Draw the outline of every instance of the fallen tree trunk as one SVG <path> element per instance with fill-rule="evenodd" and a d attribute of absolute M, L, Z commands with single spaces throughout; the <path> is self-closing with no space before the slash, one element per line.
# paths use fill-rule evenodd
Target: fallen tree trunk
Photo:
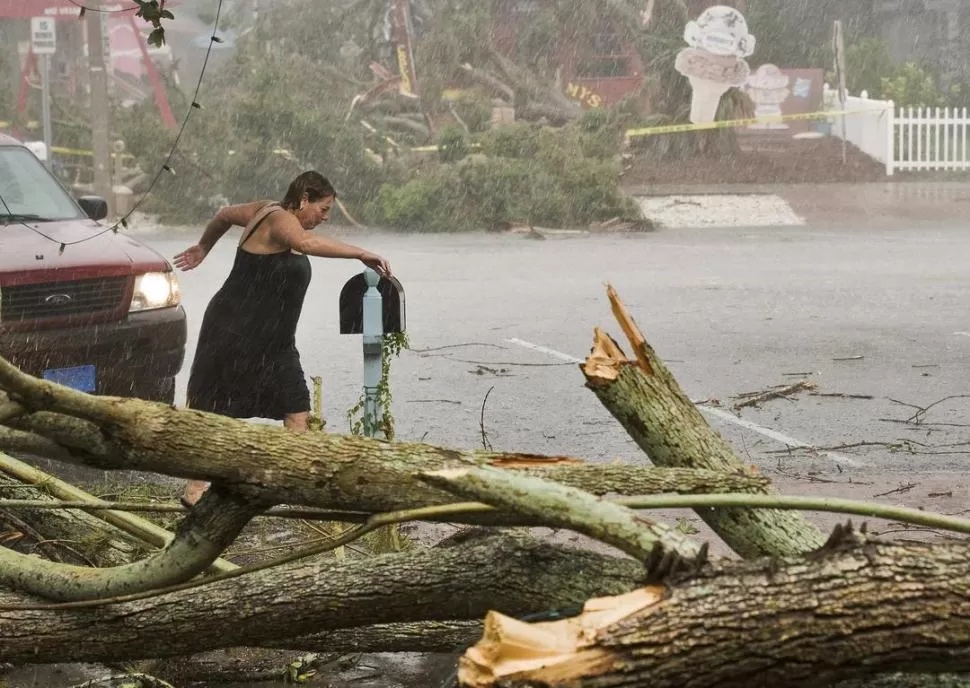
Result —
<path fill-rule="evenodd" d="M 642 335 L 613 288 L 609 287 L 608 294 L 617 320 L 630 342 L 636 360 L 629 361 L 614 340 L 600 330 L 595 330 L 593 351 L 581 367 L 589 387 L 650 459 L 657 465 L 705 469 L 730 473 L 745 469 L 745 465 L 725 440 L 713 430 Z M 696 513 L 741 557 L 774 556 L 792 556 L 817 548 L 825 540 L 821 532 L 800 514 L 773 510 L 699 509 Z M 772 493 L 770 486 L 764 485 L 763 492 Z"/>
<path fill-rule="evenodd" d="M 579 638 L 573 621 L 532 624 L 512 623 L 490 613 L 485 638 L 462 659 L 462 685 L 473 686 L 740 686 L 763 685 L 812 686 L 884 671 L 961 671 L 970 669 L 970 553 L 967 545 L 836 544 L 807 558 L 780 563 L 766 560 L 710 569 L 669 586 L 637 587 L 642 571 L 637 563 L 515 538 L 489 536 L 450 547 L 355 561 L 295 565 L 146 600 L 95 607 L 17 611 L 0 608 L 0 661 L 114 661 L 178 655 L 240 645 L 307 649 L 311 637 L 335 651 L 351 640 L 361 652 L 401 650 L 396 630 L 408 628 L 423 649 L 450 649 L 465 638 L 461 624 L 428 625 L 425 643 L 420 619 L 476 618 L 490 608 L 514 615 L 581 604 L 599 591 L 640 593 L 615 603 L 594 599 L 579 618 L 588 632 Z M 508 642 L 516 646 L 516 657 L 510 657 Z M 427 639 L 447 639 L 440 647 Z"/>
<path fill-rule="evenodd" d="M 858 546 L 840 546 L 807 559 L 785 563 L 762 562 L 711 570 L 672 588 L 651 587 L 617 599 L 591 600 L 584 614 L 574 619 L 529 626 L 492 613 L 486 621 L 485 638 L 461 658 L 461 686 L 514 688 L 564 686 L 575 688 L 619 686 L 748 688 L 752 686 L 826 686 L 841 680 L 887 672 L 970 671 L 970 548 L 965 543 L 944 545 L 894 545 L 869 543 Z"/>
<path fill-rule="evenodd" d="M 490 91 L 492 95 L 500 97 L 510 104 L 514 101 L 514 90 L 497 77 L 484 69 L 478 68 L 468 63 L 462 63 L 461 68 L 469 77 L 469 78 Z"/>
<path fill-rule="evenodd" d="M 646 494 L 668 491 L 696 493 L 762 490 L 769 481 L 747 470 L 694 472 L 686 470 L 674 471 L 631 465 L 591 465 L 573 457 L 457 450 L 415 443 L 381 441 L 367 438 L 326 433 L 296 434 L 274 426 L 259 425 L 211 414 L 131 399 L 96 398 L 29 377 L 0 358 L 0 388 L 42 391 L 35 408 L 49 408 L 59 413 L 36 411 L 7 421 L 7 428 L 0 428 L 0 449 L 27 450 L 59 460 L 102 469 L 142 470 L 182 478 L 214 481 L 251 491 L 267 501 L 375 513 L 457 502 L 448 492 L 427 486 L 417 478 L 421 472 L 461 466 L 488 466 L 522 471 L 596 494 Z M 72 409 L 83 419 L 69 417 Z M 71 406 L 79 403 L 87 412 Z"/>
<path fill-rule="evenodd" d="M 643 567 L 633 561 L 544 544 L 531 539 L 492 536 L 476 537 L 452 546 L 356 560 L 301 562 L 146 599 L 109 604 L 87 603 L 36 610 L 10 609 L 11 594 L 0 597 L 0 662 L 105 662 L 184 655 L 202 651 L 239 646 L 255 646 L 324 631 L 386 623 L 481 619 L 491 608 L 517 614 L 581 604 L 589 597 L 632 590 L 643 577 Z"/>

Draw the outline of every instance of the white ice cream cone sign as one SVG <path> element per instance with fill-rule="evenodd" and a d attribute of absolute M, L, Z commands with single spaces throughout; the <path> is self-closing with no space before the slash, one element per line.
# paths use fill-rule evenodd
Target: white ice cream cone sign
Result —
<path fill-rule="evenodd" d="M 782 105 L 792 93 L 789 87 L 790 77 L 782 72 L 775 64 L 763 64 L 747 79 L 746 90 L 755 106 L 755 118 L 766 118 L 779 117 L 783 114 Z M 782 121 L 770 121 L 751 124 L 748 128 L 755 129 L 786 129 L 790 127 Z"/>
<path fill-rule="evenodd" d="M 744 86 L 750 75 L 750 69 L 744 58 L 753 54 L 756 42 L 754 36 L 749 33 L 747 23 L 743 15 L 735 8 L 718 5 L 705 10 L 696 20 L 688 22 L 685 30 L 684 37 L 689 46 L 680 52 L 676 58 L 675 69 L 689 79 L 692 89 L 692 103 L 690 121 L 696 124 L 713 122 L 722 96 L 729 88 Z"/>

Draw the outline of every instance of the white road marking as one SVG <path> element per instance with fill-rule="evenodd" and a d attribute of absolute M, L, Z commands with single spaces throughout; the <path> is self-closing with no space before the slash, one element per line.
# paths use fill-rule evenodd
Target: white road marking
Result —
<path fill-rule="evenodd" d="M 815 445 L 787 435 L 783 433 L 757 424 L 720 409 L 699 405 L 698 407 L 701 412 L 746 429 L 789 447 L 814 449 Z M 510 343 L 558 358 L 565 361 L 582 364 L 583 360 L 553 349 L 516 338 L 510 338 L 505 340 Z M 834 462 L 855 468 L 866 467 L 868 463 L 841 453 L 830 451 L 819 451 L 818 455 L 828 458 Z"/>
<path fill-rule="evenodd" d="M 583 363 L 584 359 L 577 358 L 550 348 L 535 344 L 516 338 L 512 338 L 505 340 L 508 342 L 543 353 L 568 362 Z"/>
<path fill-rule="evenodd" d="M 952 334 L 962 336 L 966 336 L 970 337 L 970 332 L 959 331 Z"/>

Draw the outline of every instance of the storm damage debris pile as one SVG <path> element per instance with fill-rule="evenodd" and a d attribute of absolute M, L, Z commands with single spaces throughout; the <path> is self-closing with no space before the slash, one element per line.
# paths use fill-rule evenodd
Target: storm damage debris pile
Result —
<path fill-rule="evenodd" d="M 95 397 L 28 376 L 0 359 L 0 449 L 111 471 L 132 470 L 211 481 L 213 486 L 163 542 L 137 547 L 102 523 L 110 554 L 94 558 L 95 543 L 78 542 L 74 559 L 40 547 L 31 556 L 9 536 L 0 549 L 0 663 L 104 662 L 177 657 L 214 649 L 240 647 L 333 652 L 459 651 L 458 680 L 462 686 L 679 686 L 818 685 L 888 671 L 967 671 L 970 667 L 970 550 L 964 541 L 920 544 L 876 540 L 849 523 L 826 537 L 712 430 L 643 335 L 612 287 L 608 298 L 629 350 L 597 328 L 590 355 L 579 367 L 586 385 L 654 464 L 590 464 L 574 457 L 466 450 L 318 432 L 300 435 L 277 428 L 131 399 Z M 303 518 L 348 524 L 274 560 L 217 563 L 247 526 L 289 510 Z M 363 557 L 321 556 L 385 526 L 407 520 L 471 525 L 438 544 Z M 648 515 L 646 508 L 668 505 L 696 502 L 695 511 L 738 557 L 713 561 L 706 544 Z M 0 510 L 35 530 L 39 539 L 58 539 L 65 522 L 36 519 L 38 501 L 64 499 L 63 493 L 33 494 L 33 512 L 15 510 L 24 476 L 0 483 Z M 540 540 L 521 525 L 573 530 L 614 549 L 612 554 Z M 878 505 L 904 519 L 970 533 L 970 524 L 957 518 Z M 822 500 L 811 508 L 866 515 L 872 505 Z M 103 513 L 107 504 L 93 499 L 90 507 L 68 513 Z"/>

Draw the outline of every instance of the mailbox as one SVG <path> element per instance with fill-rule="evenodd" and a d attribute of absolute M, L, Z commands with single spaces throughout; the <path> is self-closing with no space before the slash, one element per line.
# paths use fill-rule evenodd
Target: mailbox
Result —
<path fill-rule="evenodd" d="M 340 334 L 363 334 L 363 297 L 368 288 L 364 273 L 360 273 L 347 281 L 341 291 L 339 298 Z M 405 294 L 402 284 L 394 277 L 380 277 L 377 288 L 381 296 L 383 328 L 383 334 L 397 333 L 405 331 Z"/>

